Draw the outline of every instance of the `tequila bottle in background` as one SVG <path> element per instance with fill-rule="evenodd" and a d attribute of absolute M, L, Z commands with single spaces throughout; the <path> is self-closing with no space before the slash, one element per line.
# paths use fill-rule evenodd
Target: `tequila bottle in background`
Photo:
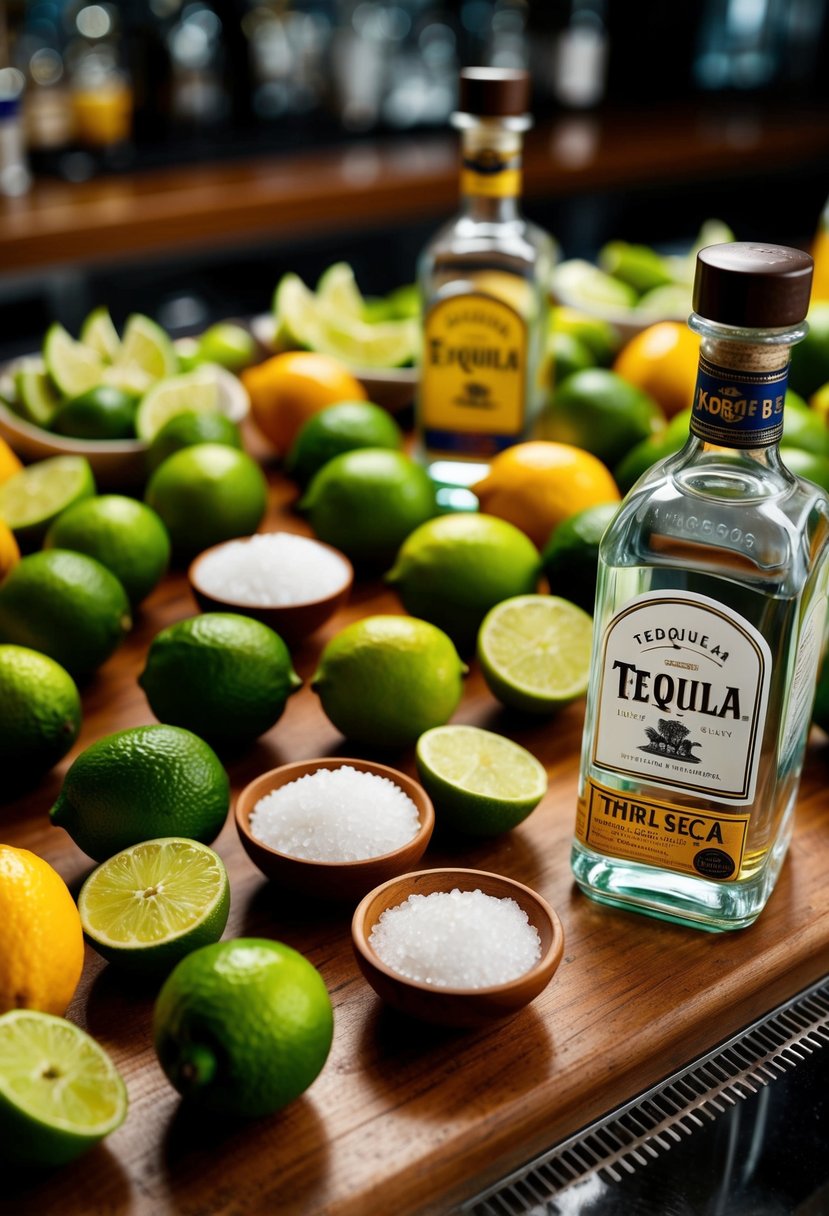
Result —
<path fill-rule="evenodd" d="M 597 900 L 713 930 L 744 927 L 758 916 L 772 891 L 789 843 L 824 632 L 829 546 L 829 501 L 822 490 L 788 472 L 778 451 L 791 346 L 805 334 L 812 266 L 809 255 L 783 247 L 735 244 L 707 247 L 698 256 L 691 326 L 703 339 L 689 440 L 681 452 L 654 466 L 629 493 L 601 541 L 590 689 L 588 695 L 572 867 L 579 886 Z"/>
<path fill-rule="evenodd" d="M 418 269 L 424 320 L 421 380 L 416 410 L 419 454 L 439 487 L 439 497 L 446 506 L 462 506 L 466 494 L 457 487 L 468 487 L 485 475 L 489 460 L 499 451 L 527 437 L 544 400 L 543 361 L 546 331 L 547 290 L 553 255 L 551 237 L 523 217 L 520 210 L 522 133 L 530 126 L 528 73 L 518 70 L 476 67 L 461 72 L 459 110 L 452 119 L 462 133 L 461 212 L 426 246 Z"/>

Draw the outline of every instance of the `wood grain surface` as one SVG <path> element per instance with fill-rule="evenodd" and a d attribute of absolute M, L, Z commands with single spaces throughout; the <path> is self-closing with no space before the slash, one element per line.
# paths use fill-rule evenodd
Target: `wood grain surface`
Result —
<path fill-rule="evenodd" d="M 441 1030 L 406 1020 L 383 1007 L 361 976 L 351 952 L 350 908 L 287 896 L 267 882 L 243 853 L 230 818 L 216 844 L 232 877 L 232 909 L 226 936 L 261 935 L 282 940 L 303 952 L 321 971 L 335 1004 L 335 1037 L 326 1067 L 306 1094 L 274 1117 L 238 1125 L 185 1110 L 157 1064 L 151 1043 L 152 991 L 131 986 L 91 951 L 69 1015 L 108 1048 L 127 1081 L 131 1108 L 124 1126 L 86 1157 L 48 1176 L 3 1176 L 0 1211 L 18 1216 L 128 1213 L 143 1216 L 250 1216 L 254 1214 L 378 1216 L 449 1212 L 457 1202 L 666 1075 L 829 971 L 829 894 L 824 861 L 829 843 L 826 739 L 813 731 L 793 844 L 775 893 L 758 923 L 736 934 L 712 935 L 600 907 L 576 891 L 569 870 L 583 704 L 578 702 L 551 719 L 527 720 L 503 711 L 489 695 L 473 662 L 456 720 L 497 730 L 527 745 L 549 769 L 550 792 L 527 821 L 502 839 L 472 844 L 435 835 L 420 866 L 456 864 L 500 872 L 532 886 L 557 909 L 565 928 L 565 957 L 551 984 L 534 1003 L 500 1028 L 469 1032 Z M 124 646 L 83 688 L 85 719 L 80 740 L 66 761 L 28 796 L 0 807 L 3 840 L 35 850 L 53 864 L 76 892 L 91 863 L 46 816 L 68 763 L 84 746 L 113 730 L 154 720 L 136 682 L 150 640 L 161 627 L 195 612 L 184 577 L 175 572 L 152 594 Z M 343 742 L 307 685 L 292 700 L 277 727 L 242 754 L 225 758 L 235 793 L 255 775 L 286 761 L 332 754 L 382 758 Z M 350 604 L 294 654 L 297 671 L 308 681 L 323 644 L 347 622 L 367 613 L 401 611 L 395 595 L 378 582 L 357 583 Z M 265 528 L 305 529 L 289 509 L 291 490 L 274 475 L 272 504 Z M 413 754 L 408 750 L 381 759 L 413 774 Z"/>
<path fill-rule="evenodd" d="M 0 199 L 0 274 L 55 266 L 133 258 L 188 249 L 217 249 L 296 234 L 348 228 L 358 230 L 450 214 L 457 200 L 457 137 L 442 134 L 369 141 L 343 147 L 133 173 L 76 183 L 40 179 L 29 196 Z M 524 194 L 529 198 L 553 199 L 599 191 L 724 180 L 755 172 L 780 174 L 825 163 L 829 150 L 829 118 L 819 111 L 797 113 L 727 110 L 719 106 L 717 112 L 655 107 L 638 113 L 578 114 L 542 123 L 528 135 L 524 165 Z"/>

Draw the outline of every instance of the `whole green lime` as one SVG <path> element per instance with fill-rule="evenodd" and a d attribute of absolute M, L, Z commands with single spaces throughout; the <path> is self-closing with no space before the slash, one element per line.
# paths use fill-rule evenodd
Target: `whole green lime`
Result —
<path fill-rule="evenodd" d="M 430 623 L 409 617 L 378 614 L 352 623 L 335 636 L 324 648 L 312 684 L 330 721 L 349 739 L 380 747 L 402 747 L 414 743 L 423 731 L 446 722 L 456 709 L 462 694 L 462 682 L 466 669 L 449 637 Z"/>
<path fill-rule="evenodd" d="M 382 448 L 398 450 L 402 447 L 402 433 L 394 420 L 387 411 L 369 402 L 356 401 L 336 403 L 309 418 L 302 427 L 290 449 L 285 464 L 286 472 L 303 486 L 330 460 L 344 452 L 365 448 Z"/>
<path fill-rule="evenodd" d="M 474 513 L 441 516 L 423 523 L 403 541 L 393 567 L 385 577 L 397 590 L 408 613 L 428 621 L 445 631 L 462 653 L 474 647 L 479 626 L 488 610 L 503 599 L 534 591 L 538 581 L 540 562 L 538 550 L 529 538 L 512 524 L 492 516 Z"/>
<path fill-rule="evenodd" d="M 553 331 L 548 338 L 547 350 L 552 362 L 552 382 L 556 387 L 571 375 L 596 365 L 597 360 L 593 352 L 586 344 L 573 334 L 560 331 Z"/>
<path fill-rule="evenodd" d="M 84 554 L 60 549 L 51 549 L 28 555 L 15 565 L 0 584 L 0 641 L 31 648 L 46 653 L 75 677 L 91 673 L 114 652 L 131 627 L 130 605 L 125 590 L 117 578 L 98 561 Z"/>
<path fill-rule="evenodd" d="M 162 721 L 185 728 L 216 745 L 249 742 L 270 729 L 281 716 L 288 698 L 302 683 L 293 668 L 287 646 L 273 630 L 258 621 L 232 613 L 207 613 L 171 625 L 156 635 L 150 647 L 144 669 L 138 681 L 145 692 L 153 713 Z"/>
<path fill-rule="evenodd" d="M 436 514 L 435 487 L 424 469 L 403 453 L 379 448 L 365 448 L 343 453 L 329 461 L 314 477 L 299 506 L 306 514 L 317 537 L 339 549 L 356 563 L 379 564 L 391 561 L 404 539 L 420 524 Z"/>
<path fill-rule="evenodd" d="M 800 396 L 790 390 L 786 395 L 785 401 L 782 444 L 788 447 L 800 448 L 821 456 L 829 456 L 829 429 L 825 421 L 817 411 L 812 410 Z"/>
<path fill-rule="evenodd" d="M 792 348 L 792 356 L 789 380 L 792 388 L 804 398 L 808 398 L 829 380 L 829 301 L 815 303 L 810 310 L 807 319 L 809 328 L 805 338 Z"/>
<path fill-rule="evenodd" d="M 687 427 L 685 438 L 681 438 L 669 427 L 664 432 L 638 443 L 626 454 L 613 471 L 614 478 L 622 494 L 626 494 L 646 471 L 656 462 L 679 451 L 684 445 L 687 435 Z"/>
<path fill-rule="evenodd" d="M 542 566 L 552 594 L 567 599 L 592 615 L 594 607 L 599 546 L 603 534 L 618 510 L 618 504 L 602 504 L 588 508 L 561 522 L 554 530 L 542 554 Z"/>
<path fill-rule="evenodd" d="M 784 464 L 791 472 L 816 484 L 822 488 L 829 494 L 829 458 L 822 456 L 797 448 L 781 446 L 780 455 Z"/>
<path fill-rule="evenodd" d="M 622 342 L 618 331 L 607 321 L 566 306 L 557 306 L 550 310 L 550 327 L 552 332 L 569 334 L 576 338 L 592 352 L 594 362 L 603 366 L 611 363 Z"/>
<path fill-rule="evenodd" d="M 14 645 L 0 645 L 0 770 L 4 775 L 4 784 L 12 773 L 16 784 L 37 780 L 68 752 L 78 736 L 82 720 L 81 700 L 76 685 L 64 668 L 47 656 L 34 650 Z"/>
<path fill-rule="evenodd" d="M 81 552 L 96 559 L 116 576 L 124 588 L 133 607 L 140 603 L 156 586 L 167 569 L 170 556 L 170 542 L 166 529 L 157 514 L 143 503 L 122 495 L 101 495 L 78 503 L 62 513 L 49 529 L 44 544 L 45 549 L 57 548 Z"/>
<path fill-rule="evenodd" d="M 255 532 L 265 513 L 267 505 L 267 484 L 261 467 L 246 453 L 222 444 L 208 443 L 185 448 L 168 457 L 151 476 L 145 492 L 145 500 L 160 516 L 168 531 L 174 549 L 177 553 L 189 555 L 225 540 Z"/>
<path fill-rule="evenodd" d="M 220 413 L 186 411 L 172 416 L 160 429 L 151 441 L 147 451 L 148 472 L 153 473 L 168 457 L 185 448 L 204 443 L 218 443 L 239 449 L 243 447 L 239 427 L 225 415 Z"/>
<path fill-rule="evenodd" d="M 50 813 L 52 823 L 65 829 L 79 847 L 99 862 L 143 840 L 179 836 L 210 844 L 223 827 L 229 804 L 229 778 L 209 744 L 188 731 L 169 725 L 152 725 L 128 729 L 103 737 L 84 750 L 69 768 L 60 793 Z"/>
<path fill-rule="evenodd" d="M 612 371 L 596 367 L 577 372 L 570 376 L 556 389 L 540 423 L 542 438 L 575 446 L 591 452 L 612 469 L 632 447 L 662 430 L 665 425 L 664 415 L 653 399 Z"/>
<path fill-rule="evenodd" d="M 274 940 L 242 938 L 206 946 L 188 955 L 175 968 L 160 990 L 154 1013 L 154 1041 L 161 1067 L 175 1088 L 198 1107 L 226 1116 L 260 1116 L 279 1110 L 303 1093 L 322 1071 L 333 1039 L 333 1011 L 325 983 L 316 968 L 296 950 Z"/>
<path fill-rule="evenodd" d="M 198 339 L 198 361 L 217 364 L 235 372 L 254 362 L 257 349 L 255 340 L 247 329 L 231 322 L 219 322 L 207 329 Z"/>
<path fill-rule="evenodd" d="M 59 407 L 51 423 L 51 429 L 64 436 L 95 440 L 116 440 L 136 437 L 134 424 L 137 397 L 113 386 L 99 385 L 67 401 Z"/>

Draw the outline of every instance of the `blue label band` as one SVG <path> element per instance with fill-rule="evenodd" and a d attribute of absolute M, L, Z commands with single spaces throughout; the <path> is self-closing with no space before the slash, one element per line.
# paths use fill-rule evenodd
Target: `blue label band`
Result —
<path fill-rule="evenodd" d="M 784 403 L 788 377 L 788 365 L 768 372 L 735 371 L 712 364 L 701 356 L 692 410 L 690 431 L 705 441 L 733 448 L 766 447 L 779 442 L 782 436 Z"/>
<path fill-rule="evenodd" d="M 423 442 L 430 451 L 484 459 L 491 457 L 517 442 L 519 435 L 496 435 L 479 432 L 462 432 L 426 427 L 423 432 Z"/>

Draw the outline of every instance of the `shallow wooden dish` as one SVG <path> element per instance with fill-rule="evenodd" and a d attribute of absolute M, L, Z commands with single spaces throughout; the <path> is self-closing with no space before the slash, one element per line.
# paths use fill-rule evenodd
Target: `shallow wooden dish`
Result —
<path fill-rule="evenodd" d="M 289 646 L 302 640 L 324 624 L 334 613 L 347 602 L 353 582 L 354 574 L 352 565 L 340 551 L 315 540 L 308 542 L 337 555 L 342 561 L 344 568 L 342 584 L 334 591 L 316 600 L 284 605 L 253 605 L 239 602 L 227 597 L 219 597 L 207 591 L 200 581 L 200 566 L 206 557 L 229 544 L 243 542 L 253 538 L 239 538 L 234 541 L 226 541 L 205 550 L 194 559 L 188 569 L 187 576 L 191 590 L 201 610 L 207 612 L 233 612 L 253 618 L 267 625 L 279 634 Z"/>
<path fill-rule="evenodd" d="M 525 885 L 500 875 L 471 869 L 439 868 L 409 873 L 389 880 L 367 894 L 356 908 L 352 921 L 352 941 L 357 963 L 368 982 L 385 1002 L 400 1012 L 431 1023 L 464 1028 L 483 1027 L 514 1015 L 539 995 L 552 978 L 563 956 L 564 933 L 558 916 L 542 897 Z M 485 894 L 500 898 L 512 898 L 525 911 L 541 940 L 541 958 L 533 968 L 515 979 L 499 985 L 476 989 L 439 987 L 407 979 L 382 962 L 369 942 L 371 932 L 384 910 L 397 906 L 413 894 L 425 895 L 454 888 L 464 891 L 479 889 Z"/>
<path fill-rule="evenodd" d="M 284 765 L 263 774 L 248 784 L 237 797 L 234 810 L 235 822 L 242 845 L 255 865 L 268 877 L 299 893 L 326 899 L 343 900 L 359 899 L 370 889 L 416 864 L 423 855 L 431 837 L 434 825 L 434 808 L 424 789 L 413 779 L 388 766 L 357 759 L 324 757 Z M 420 820 L 419 832 L 409 841 L 395 852 L 354 862 L 319 862 L 291 856 L 273 849 L 254 838 L 250 829 L 250 816 L 257 802 L 270 792 L 319 769 L 337 769 L 346 766 L 384 777 L 395 782 L 416 805 Z"/>
<path fill-rule="evenodd" d="M 13 376 L 21 364 L 32 361 L 37 356 L 28 356 L 13 361 L 0 368 L 0 434 L 24 460 L 31 461 L 62 455 L 80 455 L 87 458 L 99 487 L 114 489 L 141 486 L 147 478 L 146 454 L 148 444 L 138 439 L 107 440 L 88 440 L 54 434 L 19 417 L 6 402 L 14 391 Z M 232 422 L 240 423 L 249 412 L 248 392 L 236 377 L 224 369 L 217 369 L 220 409 Z"/>
<path fill-rule="evenodd" d="M 386 368 L 353 368 L 353 374 L 362 384 L 371 401 L 392 413 L 400 412 L 413 402 L 419 377 L 416 367 Z M 253 336 L 266 353 L 276 353 L 273 338 L 275 321 L 272 314 L 262 314 L 252 318 L 249 324 Z"/>

